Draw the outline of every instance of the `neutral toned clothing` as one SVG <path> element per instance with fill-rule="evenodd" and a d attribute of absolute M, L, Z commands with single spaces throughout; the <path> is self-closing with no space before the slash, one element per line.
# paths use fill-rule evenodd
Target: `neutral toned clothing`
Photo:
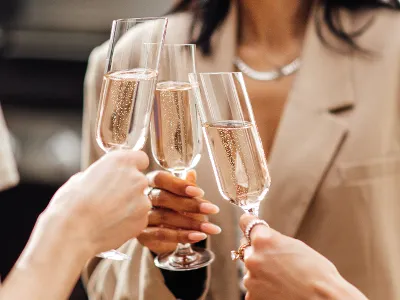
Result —
<path fill-rule="evenodd" d="M 333 262 L 343 276 L 373 300 L 400 300 L 400 109 L 399 105 L 400 95 L 400 13 L 381 9 L 352 15 L 342 12 L 343 27 L 352 32 L 373 17 L 373 21 L 365 33 L 356 39 L 359 45 L 371 52 L 370 57 L 351 50 L 344 54 L 324 46 L 317 35 L 312 16 L 308 26 L 302 54 L 302 67 L 297 75 L 280 122 L 270 155 L 269 166 L 272 179 L 271 189 L 261 208 L 261 214 L 273 227 L 284 234 L 301 239 Z M 129 262 L 95 261 L 84 274 L 91 299 L 114 299 L 169 300 L 174 298 L 165 285 L 162 274 L 154 265 L 150 251 L 139 244 L 136 239 L 123 246 L 123 250 L 134 258 Z M 210 220 L 223 228 L 222 234 L 209 238 L 209 245 L 216 255 L 216 260 L 209 269 L 208 285 L 203 298 L 217 300 L 240 300 L 238 267 L 230 259 L 230 250 L 237 248 L 238 210 L 222 199 L 217 188 L 206 150 L 197 168 L 199 185 L 206 191 L 206 198 L 220 206 L 221 212 Z M 107 48 L 106 44 L 95 49 L 91 55 L 85 84 L 85 97 L 83 162 L 85 167 L 103 154 L 96 144 L 94 133 L 97 108 Z M 237 13 L 233 8 L 228 17 L 213 37 L 213 55 L 206 57 L 197 50 L 197 72 L 233 71 L 233 60 L 237 43 Z M 189 12 L 170 16 L 166 43 L 187 43 L 191 19 Z M 345 47 L 335 39 L 329 38 L 332 46 L 342 51 Z"/>
<path fill-rule="evenodd" d="M 19 177 L 11 146 L 9 132 L 6 125 L 1 107 L 0 105 L 0 191 L 10 188 L 16 185 L 19 181 Z"/>

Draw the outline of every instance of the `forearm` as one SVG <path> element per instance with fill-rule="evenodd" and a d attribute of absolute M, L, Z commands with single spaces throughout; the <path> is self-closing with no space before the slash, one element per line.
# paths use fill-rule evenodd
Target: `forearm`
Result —
<path fill-rule="evenodd" d="M 341 289 L 340 288 L 337 297 L 334 299 L 343 300 L 341 299 L 362 300 L 368 300 L 366 296 L 361 293 L 358 289 L 343 279 L 344 282 Z"/>
<path fill-rule="evenodd" d="M 362 294 L 359 290 L 344 279 L 339 275 L 332 278 L 322 283 L 323 282 L 316 283 L 316 289 L 318 297 L 316 298 L 319 300 L 368 300 L 366 296 Z"/>
<path fill-rule="evenodd" d="M 88 256 L 88 252 L 82 247 L 74 243 L 70 243 L 61 227 L 54 224 L 48 220 L 41 219 L 37 223 L 29 241 L 27 245 L 4 284 L 0 292 L 0 299 L 15 300 L 23 299 L 38 300 L 68 299 L 70 293 L 79 277 L 82 267 Z"/>

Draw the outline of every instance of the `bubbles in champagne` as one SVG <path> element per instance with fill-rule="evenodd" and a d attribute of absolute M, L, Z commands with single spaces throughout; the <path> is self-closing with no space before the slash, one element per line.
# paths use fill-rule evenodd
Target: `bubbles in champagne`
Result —
<path fill-rule="evenodd" d="M 220 138 L 230 165 L 230 178 L 236 188 L 236 201 L 239 201 L 241 203 L 247 200 L 247 194 L 249 189 L 248 185 L 249 177 L 248 179 L 249 174 L 247 173 L 246 168 L 241 157 L 243 154 L 240 141 L 244 138 L 245 131 L 241 130 L 232 130 L 232 127 L 223 127 L 219 126 L 221 127 L 217 127 L 217 131 Z M 245 129 L 246 127 L 250 128 L 251 124 L 250 123 L 244 125 L 242 129 Z"/>
<path fill-rule="evenodd" d="M 127 71 L 120 71 L 107 74 L 104 76 L 101 96 L 101 106 L 100 113 L 98 117 L 98 129 L 97 136 L 99 143 L 102 147 L 106 151 L 112 148 L 133 148 L 137 150 L 143 147 L 148 126 L 152 103 L 156 77 L 157 73 L 149 69 L 135 69 Z"/>
<path fill-rule="evenodd" d="M 157 83 L 154 108 L 152 119 L 152 127 L 151 131 L 152 141 L 152 149 L 154 158 L 161 167 L 174 172 L 181 172 L 194 167 L 197 163 L 200 157 L 201 145 L 201 132 L 194 101 L 192 98 L 192 86 L 186 82 L 178 82 L 169 81 Z"/>
<path fill-rule="evenodd" d="M 131 78 L 125 73 L 121 73 L 117 76 L 114 74 L 108 77 L 109 83 L 108 82 L 109 87 L 111 104 L 114 108 L 111 118 L 110 126 L 110 130 L 112 133 L 112 138 L 114 143 L 119 144 L 124 143 L 126 139 L 129 132 L 130 119 L 132 116 L 131 112 L 133 108 L 133 100 L 135 97 L 134 95 L 137 89 L 138 81 Z"/>
<path fill-rule="evenodd" d="M 266 163 L 256 130 L 254 125 L 250 122 L 232 121 L 223 121 L 214 123 L 207 123 L 203 126 L 206 135 L 214 169 L 215 170 L 220 191 L 223 196 L 234 204 L 246 208 L 250 207 L 262 200 L 267 192 L 269 187 L 269 176 Z"/>

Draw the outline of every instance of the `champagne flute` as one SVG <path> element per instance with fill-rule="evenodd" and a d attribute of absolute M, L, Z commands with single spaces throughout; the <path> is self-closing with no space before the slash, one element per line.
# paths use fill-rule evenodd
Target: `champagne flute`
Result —
<path fill-rule="evenodd" d="M 106 65 L 100 98 L 96 129 L 96 138 L 99 145 L 106 153 L 117 149 L 127 149 L 140 150 L 145 143 L 149 125 L 161 51 L 167 26 L 167 18 L 141 18 L 137 19 L 122 19 L 113 21 L 108 55 L 106 59 Z M 99 253 L 99 257 L 116 260 L 130 260 L 129 256 L 115 250 Z M 147 46 L 150 42 L 154 45 L 151 50 Z"/>
<path fill-rule="evenodd" d="M 237 72 L 229 73 L 210 73 L 190 74 L 190 80 L 194 88 L 202 123 L 202 127 L 217 183 L 219 191 L 224 199 L 240 207 L 247 213 L 258 216 L 260 203 L 265 198 L 270 186 L 270 178 L 262 144 L 257 128 L 242 73 Z"/>
<path fill-rule="evenodd" d="M 160 64 L 158 82 L 156 87 L 155 100 L 151 123 L 151 143 L 153 156 L 158 165 L 180 178 L 185 179 L 188 171 L 196 166 L 200 159 L 202 147 L 202 137 L 201 128 L 194 97 L 189 79 L 189 73 L 195 72 L 195 44 L 166 44 L 163 48 Z M 174 252 L 161 254 L 155 258 L 155 264 L 160 268 L 175 271 L 184 271 L 197 269 L 212 263 L 214 255 L 210 250 L 198 248 L 192 249 L 191 244 L 186 244 L 179 244 Z"/>

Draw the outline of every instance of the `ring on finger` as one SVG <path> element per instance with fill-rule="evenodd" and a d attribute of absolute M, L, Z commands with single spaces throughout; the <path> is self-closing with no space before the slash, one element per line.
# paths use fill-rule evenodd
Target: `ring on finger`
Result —
<path fill-rule="evenodd" d="M 155 201 L 159 199 L 158 198 L 160 194 L 161 190 L 157 188 L 152 188 L 148 195 L 148 196 L 151 201 Z"/>
<path fill-rule="evenodd" d="M 147 187 L 146 187 L 144 191 L 144 195 L 148 196 L 150 200 L 150 195 L 154 188 L 154 187 L 149 186 Z"/>
<path fill-rule="evenodd" d="M 250 245 L 251 243 L 251 232 L 254 228 L 255 226 L 259 225 L 263 225 L 269 228 L 271 228 L 270 227 L 266 221 L 258 219 L 257 219 L 255 220 L 254 220 L 248 224 L 245 230 L 245 236 Z"/>
<path fill-rule="evenodd" d="M 237 261 L 239 259 L 243 261 L 244 261 L 244 255 L 245 249 L 251 245 L 250 242 L 248 242 L 246 243 L 241 245 L 237 251 L 233 250 L 232 252 L 231 250 L 231 258 L 233 261 Z"/>

